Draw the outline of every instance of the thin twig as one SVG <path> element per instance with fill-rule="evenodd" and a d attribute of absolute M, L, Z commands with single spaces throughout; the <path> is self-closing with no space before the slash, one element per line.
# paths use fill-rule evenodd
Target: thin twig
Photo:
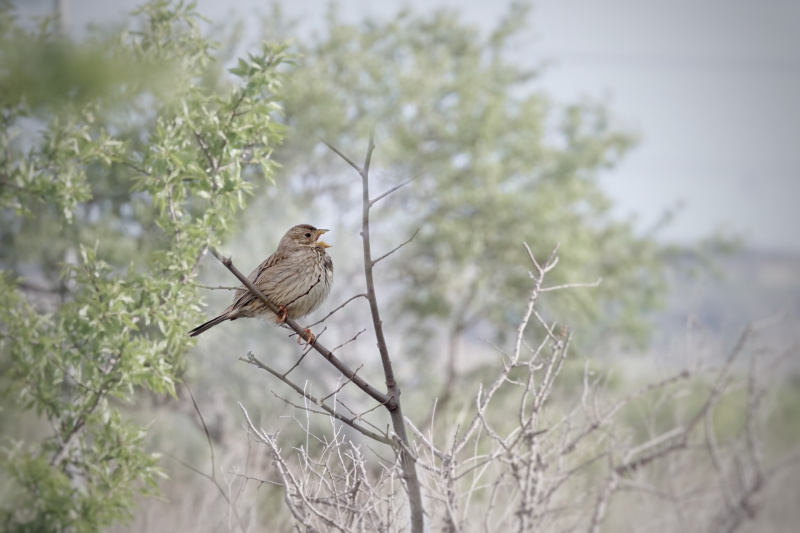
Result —
<path fill-rule="evenodd" d="M 337 346 L 330 351 L 334 352 L 338 350 L 344 346 L 353 342 L 357 340 L 357 339 L 362 333 L 366 332 L 366 328 L 358 332 L 356 335 Z M 356 369 L 357 373 L 358 369 Z"/>
<path fill-rule="evenodd" d="M 418 228 L 410 238 L 393 249 L 385 254 L 372 261 L 372 266 L 376 265 L 377 263 L 391 255 L 397 251 L 404 246 L 410 243 L 419 232 L 420 230 Z"/>
<path fill-rule="evenodd" d="M 311 350 L 312 348 L 310 347 L 305 350 L 304 351 L 292 367 L 291 367 L 285 372 L 281 375 L 283 379 L 284 378 L 287 377 L 292 371 L 298 367 Z"/>
<path fill-rule="evenodd" d="M 540 292 L 545 292 L 565 289 L 572 288 L 591 288 L 599 286 L 602 282 L 602 276 L 594 282 L 588 283 L 571 283 L 549 287 L 544 287 L 540 289 Z"/>
<path fill-rule="evenodd" d="M 368 437 L 382 443 L 391 445 L 391 440 L 387 437 L 373 432 L 357 424 L 354 419 L 348 418 L 337 412 L 331 407 L 324 403 L 324 399 L 319 399 L 310 394 L 304 389 L 273 368 L 258 359 L 249 351 L 246 358 L 240 358 L 241 361 L 251 364 L 268 372 L 293 389 L 296 393 L 320 407 L 324 410 L 325 414 L 331 416 L 344 423 Z M 293 404 L 282 398 L 281 399 L 294 407 L 302 409 L 307 409 L 307 408 Z"/>
<path fill-rule="evenodd" d="M 373 199 L 369 203 L 370 207 L 371 207 L 380 200 L 414 181 L 412 178 L 392 188 L 380 195 Z"/>
<path fill-rule="evenodd" d="M 202 413 L 194 397 L 189 385 L 184 381 L 185 388 L 189 394 L 192 401 L 193 407 L 199 418 L 205 434 L 210 453 L 211 467 L 211 474 L 206 474 L 173 457 L 176 460 L 191 470 L 212 482 L 216 487 L 228 504 L 236 519 L 241 530 L 245 533 L 247 530 L 237 508 L 231 504 L 231 500 L 229 495 L 216 478 L 216 459 L 213 445 L 208 428 L 206 424 Z"/>
<path fill-rule="evenodd" d="M 319 401 L 324 402 L 330 398 L 338 394 L 347 384 L 351 382 L 351 381 L 352 380 L 348 379 L 341 383 L 340 385 L 335 391 L 324 397 Z M 362 363 L 355 371 L 357 373 L 362 367 L 363 369 L 363 365 Z"/>
<path fill-rule="evenodd" d="M 335 313 L 343 308 L 352 301 L 358 298 L 367 298 L 367 295 L 363 293 L 357 294 L 351 297 L 339 306 L 332 310 L 330 313 L 320 320 L 308 326 L 310 328 L 320 324 L 326 320 Z"/>
<path fill-rule="evenodd" d="M 362 174 L 362 169 L 355 163 L 341 152 L 335 147 L 323 139 L 320 138 L 321 143 L 322 142 L 331 150 L 356 170 L 360 174 Z M 372 140 L 370 140 L 370 146 L 373 146 Z"/>
<path fill-rule="evenodd" d="M 235 476 L 242 478 L 246 480 L 254 481 L 259 483 L 259 487 L 264 484 L 269 484 L 277 486 L 283 486 L 281 482 L 278 482 L 270 480 L 266 480 L 250 476 L 229 470 L 226 472 Z"/>

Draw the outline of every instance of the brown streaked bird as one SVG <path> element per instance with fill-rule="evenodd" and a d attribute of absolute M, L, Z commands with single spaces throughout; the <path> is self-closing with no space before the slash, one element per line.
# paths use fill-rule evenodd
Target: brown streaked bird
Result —
<path fill-rule="evenodd" d="M 233 302 L 222 314 L 190 331 L 189 335 L 194 337 L 227 320 L 234 320 L 245 317 L 263 317 L 281 324 L 289 317 L 294 319 L 306 316 L 318 308 L 328 296 L 333 282 L 333 266 L 331 257 L 325 251 L 330 245 L 317 239 L 328 229 L 318 229 L 306 223 L 292 227 L 282 238 L 276 251 L 257 267 L 248 277 L 280 310 L 277 316 L 258 298 L 253 295 L 243 286 L 237 289 Z M 313 343 L 313 335 L 307 330 L 309 338 Z"/>

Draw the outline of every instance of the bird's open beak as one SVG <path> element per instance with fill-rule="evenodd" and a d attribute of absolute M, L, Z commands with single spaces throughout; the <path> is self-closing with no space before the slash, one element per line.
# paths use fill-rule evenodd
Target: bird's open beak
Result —
<path fill-rule="evenodd" d="M 317 245 L 323 248 L 327 248 L 332 246 L 331 245 L 322 241 L 318 240 L 321 235 L 328 232 L 330 230 L 326 229 L 318 229 L 317 231 L 316 229 L 317 235 L 317 236 L 315 240 Z"/>

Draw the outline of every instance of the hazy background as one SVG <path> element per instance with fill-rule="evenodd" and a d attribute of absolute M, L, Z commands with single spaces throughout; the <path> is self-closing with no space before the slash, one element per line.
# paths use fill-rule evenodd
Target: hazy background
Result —
<path fill-rule="evenodd" d="M 654 306 L 639 306 L 631 313 L 653 324 L 648 348 L 625 352 L 605 330 L 582 334 L 576 355 L 596 357 L 604 372 L 623 376 L 620 386 L 648 382 L 664 368 L 686 363 L 687 354 L 718 361 L 736 341 L 744 324 L 788 307 L 788 317 L 767 340 L 779 347 L 800 341 L 800 239 L 797 235 L 800 156 L 795 140 L 800 138 L 800 5 L 793 2 L 663 2 L 548 0 L 533 3 L 534 9 L 510 59 L 528 67 L 544 69 L 535 86 L 561 104 L 589 101 L 605 103 L 616 129 L 639 136 L 640 142 L 600 179 L 619 219 L 635 218 L 637 231 L 646 234 L 671 210 L 676 217 L 655 235 L 659 241 L 687 246 L 669 259 L 687 268 L 669 268 L 666 308 L 653 313 Z M 237 466 L 251 453 L 242 434 L 235 402 L 243 399 L 270 429 L 295 426 L 290 409 L 271 396 L 278 386 L 235 359 L 250 350 L 282 365 L 297 353 L 297 346 L 253 321 L 241 320 L 209 332 L 189 353 L 185 382 L 193 386 L 224 464 Z M 267 255 L 285 228 L 299 221 L 329 227 L 337 273 L 336 287 L 316 319 L 362 288 L 361 245 L 352 219 L 359 202 L 341 202 L 343 209 L 314 205 L 305 193 L 302 170 L 278 169 L 275 179 L 295 186 L 269 187 L 253 198 L 241 228 L 221 251 L 234 254 L 237 265 L 247 272 Z M 360 24 L 368 16 L 387 20 L 405 4 L 421 15 L 445 7 L 488 34 L 509 11 L 510 2 L 382 1 L 279 1 L 287 18 L 297 19 L 300 38 L 325 29 L 325 14 L 335 8 L 339 19 Z M 207 448 L 190 401 L 183 389 L 175 402 L 144 394 L 127 415 L 152 425 L 147 446 L 203 465 L 207 459 Z M 164 482 L 165 500 L 143 504 L 130 531 L 143 530 L 156 523 L 171 532 L 173 523 L 191 531 L 204 513 L 216 513 L 221 499 L 181 463 L 165 461 L 174 482 Z M 427 352 L 417 352 L 404 335 L 415 327 L 399 323 L 390 342 L 401 363 L 396 366 L 403 390 L 434 392 L 408 395 L 404 410 L 421 420 L 441 394 L 423 379 L 442 378 L 447 340 L 439 329 Z M 62 9 L 64 29 L 79 39 L 89 24 L 112 27 L 144 0 L 16 0 L 20 16 L 43 15 Z M 262 32 L 256 26 L 273 4 L 265 1 L 241 0 L 235 3 L 199 0 L 197 10 L 209 18 L 212 38 L 225 39 L 234 20 L 242 20 L 244 34 L 235 56 L 246 55 Z M 453 353 L 459 350 L 457 390 L 469 397 L 463 405 L 472 405 L 472 393 L 496 354 L 487 343 L 486 321 L 452 334 Z M 768 420 L 781 431 L 764 435 L 794 450 L 800 430 L 796 373 L 787 371 L 771 381 L 779 418 Z M 369 323 L 364 305 L 339 314 L 323 340 L 331 345 L 341 344 Z M 771 489 L 783 511 L 765 513 L 767 524 L 796 524 L 797 476 Z M 346 361 L 361 364 L 377 384 L 383 379 L 369 333 L 342 349 Z M 695 268 L 702 260 L 690 251 L 697 242 L 715 235 L 742 241 L 736 253 L 709 253 L 713 269 Z M 575 247 L 610 254 L 612 264 L 636 263 L 627 239 L 620 249 L 591 238 Z M 563 405 L 574 406 L 573 388 L 583 374 L 583 359 L 576 359 L 559 384 Z M 302 371 L 325 390 L 336 389 L 339 373 L 309 361 Z M 311 142 L 296 151 L 336 177 L 351 172 L 338 159 L 332 168 Z M 643 289 L 663 271 L 654 268 L 638 277 L 624 273 L 618 298 Z M 230 275 L 210 257 L 203 259 L 201 280 L 210 285 L 231 284 Z M 212 316 L 229 303 L 230 293 L 208 290 L 203 297 L 203 316 Z M 403 281 L 381 279 L 381 304 L 390 311 Z M 373 193 L 407 177 L 376 172 Z M 376 230 L 376 251 L 407 238 Z M 589 255 L 590 278 L 569 281 L 592 281 L 601 253 Z M 460 398 L 440 418 L 455 421 Z M 736 422 L 744 410 L 733 402 L 730 420 Z M 536 245 L 549 246 L 557 237 L 545 233 Z M 396 232 L 395 219 L 373 219 Z M 787 349 L 793 369 L 799 368 L 796 353 Z M 569 245 L 560 250 L 567 258 L 558 268 L 569 265 Z M 451 316 L 431 321 L 448 327 Z M 270 515 L 262 501 L 254 507 Z M 624 503 L 621 514 L 628 517 L 630 507 Z M 252 497 L 266 501 L 265 490 Z M 649 265 L 661 266 L 661 255 Z M 603 289 L 615 281 L 607 276 Z M 694 332 L 702 342 L 691 343 Z M 643 516 L 649 511 L 633 506 Z"/>
<path fill-rule="evenodd" d="M 800 252 L 798 201 L 800 194 L 800 50 L 800 2 L 768 0 L 638 2 L 634 0 L 542 0 L 533 2 L 532 38 L 518 50 L 519 61 L 534 66 L 546 61 L 550 66 L 539 82 L 557 100 L 570 102 L 584 96 L 606 98 L 616 119 L 642 136 L 640 145 L 602 180 L 620 215 L 638 217 L 643 232 L 656 222 L 665 209 L 681 208 L 674 221 L 661 236 L 683 244 L 719 231 L 724 235 L 743 237 L 746 247 L 763 252 Z M 494 0 L 378 2 L 366 0 L 341 0 L 334 4 L 341 18 L 354 22 L 368 16 L 387 17 L 406 5 L 421 13 L 444 7 L 459 9 L 464 20 L 488 31 L 511 4 Z M 111 25 L 142 2 L 138 0 L 60 0 L 66 7 L 68 29 L 76 35 L 89 23 Z M 269 1 L 243 0 L 234 3 L 197 0 L 198 10 L 215 23 L 234 17 L 243 17 L 248 35 L 255 34 L 253 11 L 268 11 Z M 286 14 L 299 20 L 301 33 L 319 28 L 330 3 L 326 0 L 278 1 Z M 20 14 L 48 13 L 58 0 L 16 0 Z"/>
<path fill-rule="evenodd" d="M 659 240 L 685 245 L 716 235 L 741 241 L 741 251 L 718 262 L 719 269 L 696 278 L 678 277 L 672 281 L 668 308 L 657 314 L 653 348 L 663 354 L 682 335 L 688 316 L 696 316 L 708 327 L 729 339 L 746 323 L 773 313 L 783 305 L 796 310 L 800 304 L 800 216 L 797 205 L 800 194 L 800 48 L 800 3 L 787 1 L 672 1 L 668 2 L 537 0 L 515 59 L 528 67 L 546 66 L 536 85 L 564 104 L 586 99 L 606 101 L 615 123 L 638 135 L 641 142 L 614 167 L 600 178 L 619 218 L 633 217 L 640 232 L 649 232 L 669 211 L 676 215 L 656 234 Z M 406 5 L 421 14 L 445 7 L 456 10 L 465 21 L 489 33 L 512 3 L 487 0 L 383 2 L 363 0 L 305 0 L 278 2 L 286 16 L 299 22 L 295 35 L 309 35 L 324 28 L 325 13 L 333 6 L 341 20 L 357 23 L 367 17 L 388 18 Z M 113 25 L 140 4 L 141 0 L 60 0 L 68 32 L 79 37 L 89 24 Z M 272 2 L 244 0 L 234 3 L 198 0 L 198 9 L 214 25 L 241 19 L 244 30 L 243 46 L 254 44 L 259 34 L 257 13 L 268 13 Z M 52 13 L 59 0 L 32 0 L 17 3 L 21 15 Z M 799 334 L 791 324 L 781 335 L 793 338 Z"/>

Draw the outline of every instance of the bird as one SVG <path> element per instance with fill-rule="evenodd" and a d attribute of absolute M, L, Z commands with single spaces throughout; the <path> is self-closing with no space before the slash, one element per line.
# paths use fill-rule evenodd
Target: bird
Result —
<path fill-rule="evenodd" d="M 326 251 L 331 245 L 319 240 L 320 236 L 329 231 L 306 224 L 300 224 L 289 229 L 281 239 L 276 251 L 251 272 L 248 278 L 268 299 L 278 307 L 279 312 L 276 316 L 262 300 L 255 296 L 244 286 L 237 288 L 232 304 L 220 315 L 200 325 L 188 332 L 193 338 L 224 321 L 247 317 L 261 317 L 274 320 L 276 324 L 283 324 L 289 316 L 294 319 L 306 316 L 316 310 L 329 295 L 333 281 L 333 261 Z M 306 328 L 308 343 L 314 343 L 314 335 Z"/>

